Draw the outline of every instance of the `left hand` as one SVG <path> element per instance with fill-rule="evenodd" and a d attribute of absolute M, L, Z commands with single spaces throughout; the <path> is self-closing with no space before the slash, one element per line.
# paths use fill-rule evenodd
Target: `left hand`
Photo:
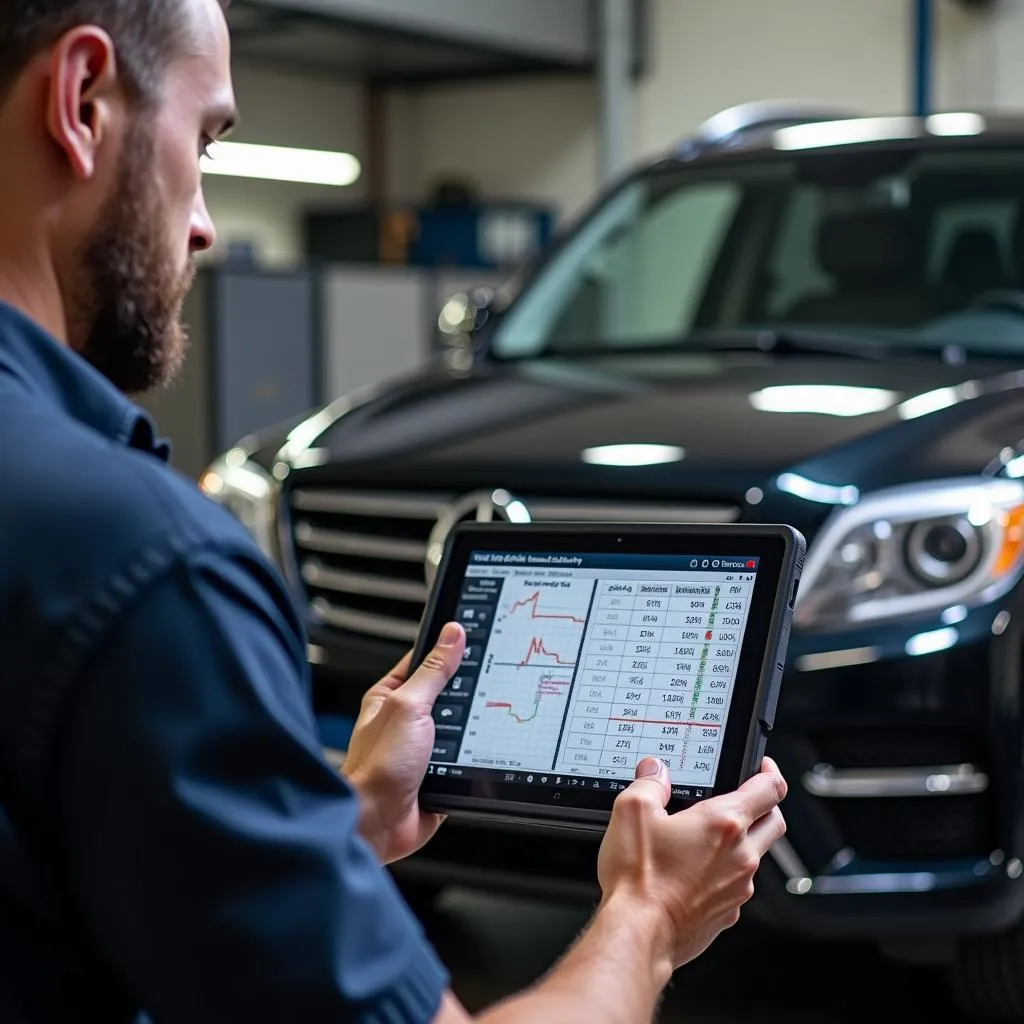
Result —
<path fill-rule="evenodd" d="M 374 846 L 383 863 L 390 863 L 416 852 L 432 837 L 443 821 L 443 816 L 420 811 L 417 795 L 432 752 L 436 732 L 431 712 L 437 698 L 461 665 L 466 639 L 463 627 L 453 622 L 443 629 L 438 642 L 415 672 L 409 677 L 410 655 L 405 658 L 388 675 L 365 694 L 348 749 L 343 771 L 362 797 L 361 833 Z"/>

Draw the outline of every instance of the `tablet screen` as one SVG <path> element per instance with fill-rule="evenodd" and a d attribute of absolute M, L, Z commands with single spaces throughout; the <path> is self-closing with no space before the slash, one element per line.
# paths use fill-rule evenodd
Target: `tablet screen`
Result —
<path fill-rule="evenodd" d="M 674 796 L 701 800 L 714 790 L 760 557 L 705 554 L 672 555 L 471 550 L 460 585 L 455 616 L 466 628 L 468 641 L 463 664 L 435 706 L 436 740 L 429 774 L 469 778 L 498 775 L 501 782 L 527 786 L 619 790 L 632 781 L 637 762 L 648 756 L 660 757 L 670 769 Z"/>

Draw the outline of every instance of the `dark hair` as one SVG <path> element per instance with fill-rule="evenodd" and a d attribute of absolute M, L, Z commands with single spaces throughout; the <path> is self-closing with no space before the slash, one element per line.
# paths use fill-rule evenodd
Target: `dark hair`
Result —
<path fill-rule="evenodd" d="M 95 24 L 111 36 L 117 51 L 120 71 L 135 99 L 146 102 L 156 98 L 167 66 L 181 53 L 186 41 L 185 12 L 181 0 L 0 0 L 0 103 L 32 59 L 77 25 Z M 219 0 L 225 10 L 231 0 Z"/>

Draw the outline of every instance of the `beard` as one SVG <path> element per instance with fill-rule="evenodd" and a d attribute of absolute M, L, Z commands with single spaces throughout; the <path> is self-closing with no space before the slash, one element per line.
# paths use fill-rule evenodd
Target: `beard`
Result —
<path fill-rule="evenodd" d="M 168 384 L 176 376 L 184 360 L 188 340 L 181 319 L 183 305 L 196 273 L 190 259 L 184 270 L 175 262 L 159 228 L 164 221 L 154 183 L 154 144 L 150 131 L 141 119 L 125 140 L 123 164 L 112 193 L 101 212 L 97 227 L 79 254 L 79 289 L 75 321 L 80 326 L 72 346 L 122 392 L 136 396 Z"/>

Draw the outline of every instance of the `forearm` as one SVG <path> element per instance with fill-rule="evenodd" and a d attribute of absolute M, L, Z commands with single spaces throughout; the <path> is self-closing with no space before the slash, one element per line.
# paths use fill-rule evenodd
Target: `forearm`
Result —
<path fill-rule="evenodd" d="M 534 988 L 501 1004 L 477 1018 L 486 1024 L 523 1024 L 539 1021 L 554 1024 L 639 1024 L 652 1018 L 672 972 L 667 931 L 657 911 L 626 898 L 617 901 L 613 898 L 602 906 L 587 930 L 557 966 Z"/>

